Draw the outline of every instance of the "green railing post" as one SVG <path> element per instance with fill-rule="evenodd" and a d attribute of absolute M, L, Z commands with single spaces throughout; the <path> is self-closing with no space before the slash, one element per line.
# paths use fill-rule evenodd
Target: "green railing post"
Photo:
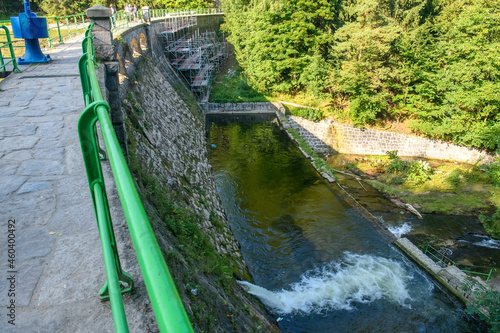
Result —
<path fill-rule="evenodd" d="M 69 17 L 67 16 L 63 17 L 66 19 L 66 23 L 67 35 L 69 36 L 70 34 Z"/>
<path fill-rule="evenodd" d="M 63 41 L 60 28 L 59 17 L 56 17 L 57 31 L 58 29 L 59 43 L 61 43 L 62 45 Z"/>
<path fill-rule="evenodd" d="M 73 17 L 75 26 L 75 35 L 78 35 L 78 24 L 77 20 L 76 15 L 71 16 Z"/>
<path fill-rule="evenodd" d="M 48 22 L 47 26 L 48 40 L 48 47 L 50 48 L 54 48 L 52 41 L 50 25 Z"/>
<path fill-rule="evenodd" d="M 121 296 L 120 282 L 129 284 L 120 277 L 120 267 L 114 240 L 102 175 L 102 170 L 98 154 L 98 142 L 96 138 L 95 126 L 98 121 L 102 135 L 120 199 L 140 267 L 158 325 L 161 332 L 193 332 L 192 328 L 181 300 L 171 276 L 143 206 L 114 131 L 109 115 L 109 105 L 103 100 L 95 71 L 95 63 L 92 39 L 90 33 L 94 23 L 91 23 L 82 46 L 85 52 L 79 63 L 82 86 L 86 108 L 79 120 L 78 125 L 83 156 L 92 198 L 105 258 L 107 285 L 112 308 L 116 332 L 127 332 L 126 321 Z"/>
<path fill-rule="evenodd" d="M 10 37 L 10 32 L 6 26 L 2 25 L 0 25 L 0 29 L 4 29 L 6 37 L 6 42 L 2 45 L 0 45 L 0 69 L 2 73 L 6 73 L 5 66 L 12 62 L 13 65 L 13 72 L 16 73 L 21 73 L 21 71 L 18 67 L 14 51 L 12 44 L 12 41 Z M 10 55 L 10 60 L 6 62 L 4 62 L 4 57 L 3 57 L 1 49 L 5 47 L 7 47 L 9 51 Z"/>

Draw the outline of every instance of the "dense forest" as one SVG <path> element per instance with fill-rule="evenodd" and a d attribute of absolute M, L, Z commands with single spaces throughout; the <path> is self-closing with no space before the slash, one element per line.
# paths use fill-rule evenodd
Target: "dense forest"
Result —
<path fill-rule="evenodd" d="M 229 41 L 234 45 L 236 58 L 246 74 L 252 87 L 263 93 L 305 93 L 322 100 L 327 100 L 336 112 L 358 125 L 373 124 L 383 120 L 404 121 L 413 132 L 467 146 L 497 150 L 500 146 L 500 7 L 497 0 L 254 0 L 222 0 L 226 21 L 224 28 L 229 34 Z"/>

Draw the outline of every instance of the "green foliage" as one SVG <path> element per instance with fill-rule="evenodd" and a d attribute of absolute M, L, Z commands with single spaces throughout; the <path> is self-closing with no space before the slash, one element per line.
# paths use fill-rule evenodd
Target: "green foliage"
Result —
<path fill-rule="evenodd" d="M 494 237 L 500 239 L 500 209 L 499 209 L 490 217 L 489 217 L 485 215 L 480 215 L 479 217 L 481 221 L 484 225 L 485 230 Z"/>
<path fill-rule="evenodd" d="M 84 13 L 87 8 L 97 5 L 110 6 L 108 5 L 113 4 L 117 10 L 123 10 L 126 3 L 136 4 L 139 9 L 143 6 L 149 6 L 155 9 L 170 8 L 176 8 L 180 9 L 187 8 L 207 8 L 213 6 L 213 1 L 207 0 L 154 0 L 150 1 L 146 0 L 139 0 L 135 1 L 125 0 L 81 0 L 77 1 L 65 0 L 37 0 L 40 7 L 47 15 L 56 16 Z"/>
<path fill-rule="evenodd" d="M 432 169 L 427 162 L 419 160 L 411 162 L 407 175 L 406 181 L 416 185 L 424 183 L 429 180 L 430 180 L 433 173 Z"/>
<path fill-rule="evenodd" d="M 414 130 L 434 138 L 449 140 L 468 146 L 481 147 L 493 150 L 498 148 L 498 137 L 500 133 L 498 122 L 500 107 L 500 68 L 498 59 L 500 58 L 500 10 L 497 2 L 486 0 L 471 2 L 458 0 L 443 8 L 431 28 L 422 31 L 419 42 L 428 60 L 419 59 L 410 65 L 411 72 L 417 74 L 408 95 L 407 102 L 410 112 L 415 118 L 411 126 Z"/>
<path fill-rule="evenodd" d="M 461 170 L 457 169 L 453 170 L 448 174 L 448 175 L 445 180 L 448 183 L 453 187 L 457 187 L 461 182 L 463 177 L 462 174 Z"/>
<path fill-rule="evenodd" d="M 224 78 L 221 84 L 214 88 L 210 95 L 210 102 L 221 103 L 251 102 L 267 102 L 268 100 L 266 96 L 252 88 L 248 83 L 248 78 L 241 68 L 238 68 L 237 70 Z"/>
<path fill-rule="evenodd" d="M 500 187 L 500 161 L 496 161 L 496 162 L 489 164 L 481 166 L 480 171 L 481 172 L 485 172 L 488 180 L 491 184 L 497 187 Z"/>
<path fill-rule="evenodd" d="M 473 297 L 471 302 L 467 306 L 467 312 L 470 314 L 476 314 L 491 326 L 489 332 L 500 332 L 500 292 L 478 284 L 477 282 L 473 281 L 469 278 L 469 279 L 462 288 L 466 291 L 473 292 Z"/>
<path fill-rule="evenodd" d="M 250 84 L 259 91 L 294 94 L 300 91 L 322 98 L 329 96 L 341 115 L 347 114 L 354 124 L 376 124 L 382 120 L 411 120 L 410 127 L 414 132 L 433 138 L 451 141 L 461 145 L 495 150 L 500 147 L 500 9 L 496 0 L 352 0 L 348 1 L 250 0 L 224 0 L 223 4 L 226 15 L 225 30 L 230 33 L 229 40 L 234 45 L 237 58 L 248 75 Z"/>
<path fill-rule="evenodd" d="M 237 60 L 247 73 L 253 87 L 262 92 L 292 92 L 309 88 L 313 93 L 320 94 L 323 88 L 321 82 L 326 81 L 327 73 L 324 69 L 324 62 L 331 40 L 330 32 L 333 26 L 335 7 L 335 2 L 323 0 L 315 1 L 290 0 L 286 1 L 267 0 L 263 1 L 251 0 L 226 0 L 222 2 L 226 16 L 225 31 L 230 32 L 229 40 L 234 46 Z"/>
<path fill-rule="evenodd" d="M 410 163 L 402 160 L 397 156 L 398 152 L 399 151 L 396 150 L 392 151 L 387 151 L 386 153 L 389 157 L 389 162 L 390 163 L 385 166 L 385 172 L 394 173 L 399 173 L 403 174 L 407 172 L 410 166 Z"/>
<path fill-rule="evenodd" d="M 19 13 L 24 11 L 23 2 L 19 0 L 4 0 L 0 2 L 0 20 L 9 20 L 10 15 L 11 16 L 17 16 Z M 31 10 L 36 12 L 37 10 L 38 12 L 38 7 L 35 2 L 35 4 L 31 4 Z"/>
<path fill-rule="evenodd" d="M 311 121 L 319 121 L 326 118 L 325 117 L 325 116 L 321 110 L 318 110 L 310 108 L 294 107 L 296 108 L 287 108 L 291 111 L 290 112 L 292 115 L 301 117 Z"/>

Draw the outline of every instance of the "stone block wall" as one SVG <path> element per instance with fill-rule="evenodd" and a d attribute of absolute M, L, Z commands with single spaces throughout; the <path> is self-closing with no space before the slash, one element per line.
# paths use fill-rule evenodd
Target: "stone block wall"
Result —
<path fill-rule="evenodd" d="M 342 153 L 357 154 L 384 155 L 387 151 L 398 150 L 398 156 L 410 156 L 453 161 L 469 163 L 475 163 L 481 158 L 481 163 L 492 162 L 495 156 L 479 150 L 456 145 L 438 140 L 433 140 L 412 135 L 408 135 L 365 128 L 358 128 L 348 125 L 335 123 L 332 130 L 334 133 L 334 149 Z"/>
<path fill-rule="evenodd" d="M 293 129 L 298 132 L 301 137 L 306 141 L 311 149 L 318 153 L 328 153 L 333 151 L 332 146 L 332 134 L 331 129 L 332 125 L 332 121 L 328 120 L 324 120 L 317 122 L 309 121 L 303 118 L 295 116 L 286 116 L 291 127 Z"/>
<path fill-rule="evenodd" d="M 287 116 L 293 129 L 299 132 L 312 148 L 318 152 L 328 152 L 327 145 L 338 153 L 368 155 L 385 155 L 387 151 L 397 150 L 399 156 L 409 156 L 469 163 L 475 163 L 479 160 L 483 163 L 493 162 L 496 156 L 480 150 L 456 145 L 438 140 L 433 140 L 416 136 L 365 128 L 360 128 L 327 120 L 316 122 L 293 116 Z"/>
<path fill-rule="evenodd" d="M 201 105 L 205 112 L 235 112 L 242 111 L 240 112 L 251 111 L 259 111 L 266 112 L 268 111 L 275 112 L 279 110 L 279 103 L 260 102 L 262 103 L 256 102 L 258 103 L 206 103 Z"/>

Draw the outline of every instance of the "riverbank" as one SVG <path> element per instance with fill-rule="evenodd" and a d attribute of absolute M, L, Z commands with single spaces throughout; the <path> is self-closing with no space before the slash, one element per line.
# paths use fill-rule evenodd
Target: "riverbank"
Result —
<path fill-rule="evenodd" d="M 359 168 L 350 161 L 343 166 L 344 171 L 338 171 L 339 165 L 327 160 L 327 168 L 320 168 L 319 158 L 305 142 L 291 127 L 284 113 L 277 112 L 279 120 L 289 137 L 297 143 L 302 154 L 309 159 L 317 171 L 330 183 L 345 200 L 373 225 L 375 230 L 399 249 L 456 297 L 491 324 L 496 320 L 485 316 L 484 308 L 489 309 L 497 304 L 483 303 L 485 292 L 489 290 L 499 291 L 500 278 L 494 267 L 499 266 L 500 252 L 500 243 L 486 236 L 479 221 L 470 216 L 466 217 L 467 223 L 459 225 L 462 232 L 443 235 L 438 228 L 435 233 L 428 234 L 426 230 L 420 230 L 412 225 L 431 219 L 436 210 L 430 209 L 426 202 L 409 204 L 396 195 L 402 193 L 408 198 L 408 192 L 394 191 L 390 197 L 387 192 L 379 191 L 385 186 L 377 186 L 385 180 L 391 185 L 390 181 L 397 177 L 406 176 L 415 190 L 420 190 L 420 195 L 427 198 L 429 203 L 440 201 L 427 191 L 421 191 L 423 183 L 428 182 L 439 188 L 438 184 L 450 185 L 447 190 L 462 190 L 473 181 L 484 180 L 480 183 L 475 183 L 471 191 L 484 194 L 477 200 L 484 205 L 465 205 L 459 201 L 469 202 L 467 197 L 456 201 L 457 194 L 448 195 L 442 207 L 456 209 L 474 214 L 480 211 L 494 210 L 489 199 L 487 188 L 494 194 L 496 189 L 485 182 L 492 179 L 496 170 L 461 164 L 431 161 L 432 165 L 425 161 L 404 161 L 397 157 L 397 152 L 392 152 L 391 158 L 363 158 Z M 451 255 L 455 252 L 454 261 L 448 258 L 444 261 L 429 256 L 428 251 L 431 247 L 439 256 L 441 252 Z M 369 168 L 374 166 L 378 167 L 381 172 L 393 169 L 391 173 L 382 175 L 380 181 L 376 177 L 378 173 Z M 482 254 L 476 255 L 478 245 L 492 256 Z M 444 215 L 446 221 L 440 225 L 456 224 Z M 471 242 L 470 237 L 481 237 L 481 242 Z M 434 168 L 438 169 L 437 176 L 433 180 Z M 395 185 L 402 185 L 406 179 L 401 180 Z M 442 192 L 433 191 L 439 198 Z M 478 198 L 477 194 L 471 193 L 474 199 Z M 408 232 L 408 238 L 402 237 Z M 418 207 L 422 214 L 413 207 Z M 438 250 L 434 249 L 432 245 L 436 246 Z"/>
<path fill-rule="evenodd" d="M 438 249 L 447 248 L 452 251 L 454 261 L 469 268 L 483 272 L 500 266 L 500 242 L 490 237 L 484 229 L 484 224 L 477 218 L 478 214 L 492 212 L 494 207 L 490 200 L 496 200 L 494 193 L 498 190 L 493 185 L 478 181 L 472 185 L 471 178 L 478 174 L 486 180 L 487 175 L 476 166 L 436 161 L 426 161 L 435 171 L 426 183 L 411 186 L 407 184 L 394 185 L 389 181 L 399 176 L 394 173 L 384 173 L 381 165 L 386 167 L 391 159 L 374 156 L 335 155 L 328 158 L 327 163 L 333 168 L 345 172 L 345 174 L 337 174 L 340 184 L 364 205 L 367 209 L 386 223 L 389 228 L 399 236 L 404 235 L 420 248 L 430 245 Z M 483 209 L 478 209 L 465 199 L 470 197 L 481 202 Z M 459 173 L 458 181 L 454 185 L 449 181 Z M 464 189 L 471 189 L 472 193 L 458 194 Z M 443 191 L 424 191 L 432 187 Z M 413 214 L 412 207 L 420 216 Z M 412 163 L 408 158 L 405 163 Z M 445 186 L 449 186 L 446 192 Z M 419 200 L 411 200 L 415 197 Z"/>

